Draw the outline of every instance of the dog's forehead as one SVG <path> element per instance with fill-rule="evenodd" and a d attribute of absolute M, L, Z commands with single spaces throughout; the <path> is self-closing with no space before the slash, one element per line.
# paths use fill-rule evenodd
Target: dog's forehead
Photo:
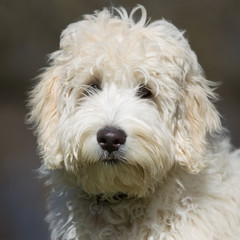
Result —
<path fill-rule="evenodd" d="M 113 81 L 125 81 L 125 79 L 136 78 L 140 80 L 147 79 L 146 76 L 160 74 L 162 74 L 164 70 L 163 64 L 164 60 L 162 57 L 162 50 L 158 42 L 147 38 L 143 35 L 138 37 L 129 35 L 130 36 L 124 36 L 121 34 L 114 35 L 114 34 L 105 39 L 90 42 L 85 40 L 81 44 L 81 50 L 73 60 L 77 64 L 70 63 L 71 67 L 76 65 L 76 68 L 93 76 L 96 75 L 104 80 L 110 79 Z"/>
<path fill-rule="evenodd" d="M 103 21 L 101 21 L 100 17 L 93 21 L 89 20 L 80 21 L 70 25 L 63 31 L 60 44 L 60 48 L 64 50 L 68 54 L 73 54 L 78 57 L 89 58 L 94 57 L 96 60 L 100 58 L 104 59 L 109 58 L 113 62 L 117 62 L 118 65 L 123 63 L 124 64 L 131 62 L 143 62 L 155 58 L 154 63 L 159 59 L 159 55 L 163 55 L 166 51 L 168 56 L 173 55 L 176 50 L 172 51 L 168 51 L 171 49 L 176 48 L 176 40 L 175 42 L 175 46 L 173 46 L 173 38 L 165 29 L 164 22 L 160 21 L 159 20 L 158 27 L 140 26 L 136 27 L 132 26 L 130 27 L 127 21 L 124 21 L 120 19 L 112 18 Z M 179 30 L 174 28 L 175 32 Z"/>
<path fill-rule="evenodd" d="M 160 57 L 161 49 L 158 42 L 147 38 L 139 33 L 138 35 L 132 34 L 130 33 L 125 35 L 122 33 L 110 34 L 109 36 L 106 32 L 106 38 L 102 38 L 97 41 L 89 43 L 88 41 L 82 43 L 80 47 L 88 46 L 80 52 L 83 54 L 78 57 L 91 59 L 95 59 L 96 64 L 100 62 L 104 62 L 108 64 L 108 66 L 113 66 L 117 65 L 119 69 L 120 68 L 136 68 L 140 66 L 140 64 L 146 67 L 150 67 L 149 62 L 152 61 L 151 65 L 159 63 Z M 89 49 L 90 51 L 84 50 Z"/>
<path fill-rule="evenodd" d="M 147 81 L 155 76 L 168 76 L 169 79 L 182 79 L 195 59 L 191 59 L 192 54 L 187 42 L 180 31 L 173 25 L 162 20 L 158 21 L 151 25 L 134 26 L 129 26 L 129 22 L 123 20 L 119 18 L 100 18 L 100 13 L 97 17 L 88 19 L 72 24 L 63 32 L 60 44 L 61 51 L 60 55 L 66 65 L 68 65 L 67 71 L 75 75 L 79 74 L 85 77 L 79 77 L 79 81 L 84 80 L 88 80 L 97 75 L 104 81 L 108 81 L 123 82 L 127 79 L 135 79 Z"/>

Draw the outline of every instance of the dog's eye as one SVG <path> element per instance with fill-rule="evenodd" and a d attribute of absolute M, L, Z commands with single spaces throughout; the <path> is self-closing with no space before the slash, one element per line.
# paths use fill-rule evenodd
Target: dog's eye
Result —
<path fill-rule="evenodd" d="M 100 82 L 96 80 L 95 82 L 95 80 L 91 82 L 87 87 L 85 91 L 85 94 L 90 95 L 91 95 L 99 91 L 100 90 L 101 90 Z"/>
<path fill-rule="evenodd" d="M 101 88 L 99 84 L 99 83 L 98 83 L 95 82 L 91 84 L 90 87 L 96 90 L 101 90 Z"/>
<path fill-rule="evenodd" d="M 95 90 L 101 90 L 100 84 L 98 82 L 94 82 L 90 85 L 90 89 L 91 88 Z"/>
<path fill-rule="evenodd" d="M 140 86 L 137 92 L 137 96 L 143 99 L 148 98 L 150 98 L 152 96 L 152 92 L 145 86 L 144 85 L 140 85 Z"/>

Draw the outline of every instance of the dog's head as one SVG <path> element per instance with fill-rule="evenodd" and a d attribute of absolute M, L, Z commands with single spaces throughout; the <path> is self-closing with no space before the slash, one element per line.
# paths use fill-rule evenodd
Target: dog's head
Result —
<path fill-rule="evenodd" d="M 29 103 L 31 110 L 28 121 L 35 124 L 39 144 L 44 163 L 47 168 L 62 168 L 74 176 L 83 189 L 90 193 L 110 193 L 123 192 L 140 196 L 148 193 L 169 171 L 175 165 L 182 165 L 189 173 L 197 173 L 205 166 L 204 155 L 206 151 L 206 133 L 212 133 L 220 128 L 220 123 L 218 114 L 211 101 L 215 96 L 210 87 L 211 83 L 205 79 L 196 57 L 183 35 L 176 27 L 164 20 L 156 21 L 147 25 L 146 20 L 146 10 L 141 6 L 137 6 L 132 12 L 129 17 L 124 9 L 116 9 L 119 16 L 115 16 L 106 9 L 93 15 L 88 15 L 81 21 L 70 25 L 62 33 L 60 44 L 60 50 L 55 52 L 51 56 L 51 64 L 40 77 L 40 81 L 31 93 Z M 135 23 L 133 19 L 134 14 L 139 8 L 142 13 L 140 20 Z"/>

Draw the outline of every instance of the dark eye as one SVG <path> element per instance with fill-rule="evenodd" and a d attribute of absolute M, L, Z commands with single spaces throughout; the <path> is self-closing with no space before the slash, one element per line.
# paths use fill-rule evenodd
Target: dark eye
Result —
<path fill-rule="evenodd" d="M 93 82 L 90 86 L 92 89 L 97 90 L 101 90 L 100 84 L 97 82 Z"/>
<path fill-rule="evenodd" d="M 89 83 L 85 91 L 86 96 L 87 95 L 91 95 L 99 91 L 100 89 L 101 91 L 101 87 L 100 82 L 98 79 L 95 79 Z"/>
<path fill-rule="evenodd" d="M 148 98 L 150 98 L 152 96 L 152 92 L 144 85 L 140 85 L 136 95 L 141 98 L 143 99 Z"/>

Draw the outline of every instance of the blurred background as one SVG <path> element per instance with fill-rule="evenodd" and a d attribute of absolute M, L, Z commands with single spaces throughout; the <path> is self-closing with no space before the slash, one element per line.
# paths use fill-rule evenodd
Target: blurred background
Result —
<path fill-rule="evenodd" d="M 197 1 L 189 0 L 110 0 L 0 0 L 0 83 L 0 185 L 1 189 L 0 206 L 0 240 L 48 240 L 47 227 L 44 221 L 45 209 L 46 191 L 41 181 L 37 179 L 35 171 L 40 165 L 40 161 L 36 154 L 36 140 L 24 122 L 25 115 L 27 111 L 25 106 L 26 98 L 26 93 L 31 87 L 33 83 L 32 79 L 39 73 L 39 69 L 46 66 L 47 55 L 58 48 L 60 32 L 70 23 L 79 20 L 83 14 L 91 13 L 96 9 L 101 9 L 105 6 L 123 6 L 129 10 L 139 3 L 145 6 L 151 19 L 155 20 L 163 17 L 175 24 L 178 28 L 187 30 L 186 35 L 192 47 L 198 56 L 199 61 L 206 73 L 208 79 L 223 83 L 217 90 L 221 97 L 217 105 L 223 117 L 223 123 L 230 131 L 232 142 L 235 147 L 240 147 L 240 55 L 240 0 L 220 0 L 216 1 L 206 0 Z"/>

